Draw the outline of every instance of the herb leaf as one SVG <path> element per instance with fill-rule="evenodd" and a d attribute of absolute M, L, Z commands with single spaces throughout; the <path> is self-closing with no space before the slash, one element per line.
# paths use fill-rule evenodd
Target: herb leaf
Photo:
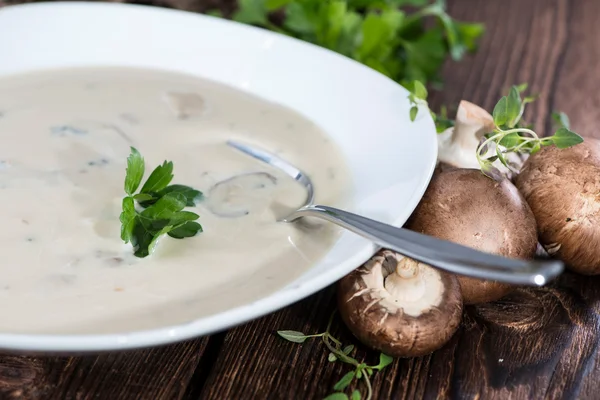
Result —
<path fill-rule="evenodd" d="M 564 127 L 558 129 L 552 137 L 552 141 L 558 148 L 562 149 L 570 147 L 583 142 L 583 138 L 577 134 Z"/>
<path fill-rule="evenodd" d="M 570 122 L 568 116 L 563 112 L 553 112 L 552 115 L 553 122 L 559 127 L 563 127 L 567 129 L 570 129 Z"/>
<path fill-rule="evenodd" d="M 136 216 L 136 212 L 133 198 L 128 196 L 128 197 L 123 198 L 122 205 L 122 213 L 120 214 L 121 230 L 121 239 L 126 243 L 130 242 L 134 226 Z"/>
<path fill-rule="evenodd" d="M 138 150 L 131 146 L 131 153 L 127 160 L 126 176 L 124 188 L 126 193 L 131 196 L 138 188 L 141 183 L 144 174 L 145 166 L 144 160 Z"/>
<path fill-rule="evenodd" d="M 493 116 L 494 122 L 496 126 L 501 127 L 507 123 L 509 119 L 508 100 L 506 96 L 503 96 L 496 105 L 493 110 Z"/>
<path fill-rule="evenodd" d="M 323 400 L 348 400 L 348 396 L 345 393 L 341 392 L 335 392 L 337 393 L 333 393 L 324 398 Z"/>
<path fill-rule="evenodd" d="M 355 371 L 351 371 L 347 373 L 334 385 L 333 389 L 336 390 L 342 390 L 349 386 L 356 374 L 356 372 Z"/>
<path fill-rule="evenodd" d="M 199 233 L 203 231 L 202 227 L 199 223 L 192 221 L 188 221 L 175 227 L 167 233 L 169 236 L 176 239 L 183 239 L 188 237 L 192 237 Z"/>
<path fill-rule="evenodd" d="M 351 400 L 361 400 L 361 395 L 359 391 L 357 390 L 352 391 Z"/>
<path fill-rule="evenodd" d="M 282 331 L 278 331 L 277 333 L 283 338 L 289 341 L 297 343 L 303 343 L 311 336 L 308 336 L 301 332 L 290 330 L 284 330 Z"/>
<path fill-rule="evenodd" d="M 143 159 L 137 150 L 132 148 L 128 163 L 125 186 L 127 195 L 122 202 L 122 211 L 119 218 L 121 222 L 121 239 L 126 243 L 131 243 L 134 249 L 134 255 L 138 257 L 145 257 L 151 254 L 161 238 L 166 235 L 176 239 L 182 239 L 194 236 L 202 231 L 202 227 L 196 220 L 200 217 L 195 213 L 183 210 L 186 206 L 193 205 L 202 193 L 190 187 L 182 185 L 167 186 L 173 178 L 173 163 L 166 161 L 155 169 L 145 183 L 140 193 L 134 194 L 141 182 L 143 175 Z M 135 201 L 145 209 L 140 212 L 135 209 Z"/>
<path fill-rule="evenodd" d="M 416 106 L 412 106 L 410 110 L 410 119 L 411 121 L 415 121 L 416 118 L 418 113 L 418 107 Z"/>
<path fill-rule="evenodd" d="M 154 204 L 161 197 L 169 193 L 179 193 L 185 196 L 186 200 L 186 206 L 191 207 L 195 206 L 198 201 L 202 198 L 203 194 L 199 191 L 192 188 L 184 185 L 174 184 L 175 185 L 170 185 L 158 192 L 149 193 L 145 193 L 139 194 L 135 196 L 136 201 L 138 201 L 142 207 L 148 207 Z"/>
<path fill-rule="evenodd" d="M 156 167 L 147 180 L 141 190 L 141 193 L 148 193 L 157 192 L 165 189 L 174 177 L 173 172 L 173 163 L 165 161 L 161 166 Z"/>
<path fill-rule="evenodd" d="M 507 116 L 507 124 L 509 128 L 513 128 L 517 123 L 520 117 L 522 105 L 519 89 L 514 85 L 511 89 L 507 98 L 507 110 L 506 108 Z"/>
<path fill-rule="evenodd" d="M 555 124 L 560 126 L 553 136 L 541 138 L 537 135 L 532 126 L 521 122 L 521 117 L 524 112 L 525 105 L 535 100 L 535 97 L 528 96 L 523 99 L 521 97 L 522 92 L 526 90 L 528 84 L 512 85 L 508 95 L 501 98 L 494 108 L 493 113 L 494 127 L 491 132 L 485 134 L 476 150 L 476 156 L 482 172 L 490 178 L 502 178 L 503 174 L 492 164 L 497 160 L 511 172 L 518 172 L 515 166 L 510 164 L 504 155 L 513 152 L 534 154 L 543 146 L 554 144 L 557 148 L 562 149 L 576 145 L 584 141 L 582 137 L 569 129 L 569 118 L 563 113 L 553 113 L 552 118 Z M 495 144 L 495 156 L 487 157 L 488 147 Z"/>
<path fill-rule="evenodd" d="M 185 196 L 179 193 L 169 193 L 161 198 L 153 205 L 142 211 L 142 216 L 152 219 L 170 219 L 173 214 L 182 210 L 186 205 L 186 200 Z"/>
<path fill-rule="evenodd" d="M 380 360 L 378 365 L 377 366 L 373 366 L 372 369 L 380 370 L 384 368 L 393 362 L 394 359 L 390 356 L 387 355 L 383 353 L 380 353 Z"/>
<path fill-rule="evenodd" d="M 442 65 L 448 57 L 457 62 L 468 52 L 476 51 L 478 40 L 484 32 L 484 25 L 457 21 L 447 13 L 445 1 L 414 0 L 238 0 L 238 10 L 233 15 L 234 20 L 268 29 L 318 45 L 352 58 L 378 71 L 403 85 L 413 80 L 418 80 L 426 84 L 439 81 L 439 73 Z"/>

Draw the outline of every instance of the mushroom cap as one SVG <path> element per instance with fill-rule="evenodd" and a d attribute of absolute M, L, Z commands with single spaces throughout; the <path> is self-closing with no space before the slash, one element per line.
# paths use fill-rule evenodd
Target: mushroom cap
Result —
<path fill-rule="evenodd" d="M 407 223 L 409 229 L 486 252 L 516 259 L 528 259 L 534 257 L 538 242 L 536 222 L 530 207 L 514 185 L 507 178 L 500 181 L 491 179 L 475 169 L 451 169 L 435 173 L 424 196 Z M 462 289 L 465 305 L 496 300 L 509 292 L 515 286 L 502 283 L 488 281 L 460 276 L 459 280 Z"/>
<path fill-rule="evenodd" d="M 394 357 L 416 357 L 428 354 L 442 347 L 452 336 L 459 326 L 462 315 L 462 299 L 458 282 L 455 276 L 403 257 L 398 254 L 386 250 L 377 254 L 362 266 L 343 278 L 338 283 L 338 308 L 343 321 L 353 334 L 363 343 L 372 348 Z M 390 288 L 389 276 L 395 273 L 396 265 L 404 261 L 412 262 L 418 272 L 414 278 L 408 278 L 397 293 L 386 290 Z M 421 279 L 416 281 L 411 284 L 409 279 Z"/>
<path fill-rule="evenodd" d="M 545 247 L 549 254 L 564 261 L 571 270 L 588 275 L 600 274 L 600 220 L 600 140 L 586 137 L 583 142 L 567 149 L 559 149 L 554 146 L 545 147 L 530 157 L 517 177 L 515 183 L 528 202 L 537 220 L 541 244 Z"/>

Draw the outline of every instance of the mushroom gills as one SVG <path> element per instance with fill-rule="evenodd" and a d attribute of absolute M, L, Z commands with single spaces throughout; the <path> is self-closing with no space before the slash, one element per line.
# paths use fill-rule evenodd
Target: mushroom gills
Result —
<path fill-rule="evenodd" d="M 462 313 L 462 299 L 458 282 L 454 276 L 388 250 L 382 250 L 362 266 L 340 280 L 338 284 L 338 306 L 341 317 L 355 337 L 368 346 L 394 357 L 415 357 L 428 354 L 442 347 L 452 336 L 460 324 Z"/>

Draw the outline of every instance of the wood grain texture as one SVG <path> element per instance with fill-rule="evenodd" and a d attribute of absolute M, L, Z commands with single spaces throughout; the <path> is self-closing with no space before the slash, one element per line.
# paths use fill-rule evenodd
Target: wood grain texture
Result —
<path fill-rule="evenodd" d="M 92 355 L 77 357 L 22 357 L 10 355 L 0 355 L 0 399 L 109 399 L 113 400 L 124 399 L 179 399 L 183 397 L 194 371 L 198 366 L 209 339 L 205 338 L 168 346 L 134 351 L 107 353 L 98 356 Z"/>
<path fill-rule="evenodd" d="M 326 347 L 316 338 L 299 345 L 287 342 L 274 335 L 277 329 L 291 329 L 311 333 L 323 332 L 335 307 L 333 286 L 281 311 L 215 336 L 161 348 L 81 357 L 21 357 L 0 354 L 0 399 L 319 399 L 325 397 L 348 369 L 339 363 L 328 363 Z M 462 326 L 448 344 L 430 356 L 407 360 L 398 360 L 373 378 L 374 399 L 600 399 L 600 359 L 597 355 L 600 336 L 600 278 L 582 277 L 568 273 L 551 286 L 537 289 L 520 289 L 498 302 L 466 308 Z M 600 119 L 600 82 L 594 78 L 600 66 L 600 36 L 596 34 L 600 9 L 600 2 L 591 0 L 449 0 L 451 15 L 462 20 L 485 22 L 487 31 L 479 53 L 459 63 L 448 62 L 444 70 L 445 89 L 432 95 L 433 106 L 454 105 L 463 98 L 490 109 L 511 84 L 528 82 L 532 91 L 540 94 L 540 99 L 529 107 L 525 117 L 542 131 L 550 128 L 549 112 L 558 109 L 568 112 L 576 132 L 597 137 L 595 122 Z M 228 13 L 233 9 L 234 0 L 162 0 L 158 2 L 138 0 L 132 2 L 199 11 L 218 5 Z M 336 317 L 332 332 L 346 344 L 357 343 Z M 352 356 L 376 364 L 378 355 L 358 345 Z"/>

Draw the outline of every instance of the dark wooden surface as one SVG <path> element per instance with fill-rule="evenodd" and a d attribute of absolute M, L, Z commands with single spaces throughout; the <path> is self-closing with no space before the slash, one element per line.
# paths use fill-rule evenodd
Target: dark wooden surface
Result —
<path fill-rule="evenodd" d="M 285 342 L 273 334 L 276 329 L 291 329 L 314 333 L 324 330 L 334 305 L 334 290 L 330 288 L 283 310 L 216 336 L 155 349 L 82 357 L 22 357 L 0 354 L 0 399 L 319 399 L 331 392 L 331 387 L 348 370 L 339 364 L 326 361 L 328 353 L 319 341 L 309 341 L 302 345 Z M 496 303 L 466 308 L 462 327 L 446 346 L 431 356 L 409 360 L 398 360 L 374 378 L 374 399 L 446 399 L 600 399 L 600 359 L 597 355 L 600 336 L 600 278 L 585 278 L 567 274 L 551 287 L 521 290 Z M 548 127 L 548 113 L 557 108 L 568 113 L 576 132 L 599 137 L 595 124 L 600 118 L 600 38 L 599 34 L 600 0 L 455 0 L 450 2 L 450 13 L 458 19 L 486 22 L 487 31 L 478 55 L 458 64 L 448 63 L 444 72 L 446 85 L 443 92 L 434 95 L 434 104 L 455 104 L 461 99 L 470 100 L 489 109 L 510 84 L 528 82 L 533 91 L 541 93 L 540 100 L 530 107 L 526 117 L 540 127 Z M 202 11 L 208 2 L 216 5 L 220 1 L 164 0 L 161 4 L 197 11 Z M 339 320 L 334 320 L 335 332 L 348 343 L 354 342 Z M 374 361 L 377 356 L 358 345 L 356 357 Z"/>

